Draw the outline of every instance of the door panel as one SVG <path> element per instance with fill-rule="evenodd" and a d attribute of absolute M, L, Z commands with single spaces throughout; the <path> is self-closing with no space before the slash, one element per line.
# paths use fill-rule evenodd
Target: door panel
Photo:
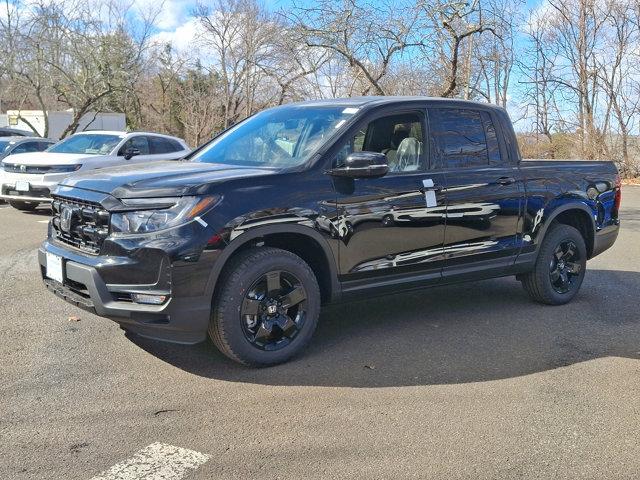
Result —
<path fill-rule="evenodd" d="M 345 142 L 334 160 L 334 165 L 340 165 L 349 153 L 356 151 L 371 151 L 385 154 L 390 172 L 382 178 L 366 179 L 333 178 L 337 196 L 337 217 L 331 220 L 332 235 L 339 240 L 339 268 L 341 279 L 347 283 L 345 290 L 370 287 L 376 283 L 382 284 L 405 281 L 404 275 L 413 272 L 423 280 L 440 281 L 443 263 L 444 224 L 446 209 L 441 188 L 444 183 L 442 174 L 428 174 L 426 170 L 426 155 L 424 150 L 425 128 L 425 110 L 389 111 L 369 119 L 356 129 L 357 133 Z M 431 206 L 427 209 L 427 197 Z"/>
<path fill-rule="evenodd" d="M 444 246 L 445 261 L 444 276 L 467 270 L 506 267 L 514 261 L 519 249 L 518 235 L 519 223 L 524 200 L 524 187 L 519 168 L 511 162 L 504 146 L 500 142 L 495 130 L 496 119 L 488 110 L 465 108 L 430 108 L 428 112 L 430 135 L 431 168 L 444 172 L 447 180 L 445 195 L 447 207 Z"/>
<path fill-rule="evenodd" d="M 506 168 L 462 169 L 447 172 L 446 200 L 447 204 L 447 223 L 444 242 L 447 270 L 467 266 L 471 262 L 495 261 L 506 266 L 511 262 L 519 247 L 517 236 L 520 215 L 524 193 L 522 181 L 517 167 Z"/>
<path fill-rule="evenodd" d="M 339 216 L 335 226 L 337 235 L 340 239 L 340 270 L 346 280 L 391 273 L 398 273 L 415 271 L 430 272 L 439 278 L 443 262 L 443 249 L 445 209 L 442 189 L 435 193 L 437 205 L 427 209 L 423 181 L 428 175 L 422 173 L 413 175 L 398 175 L 375 179 L 356 180 L 353 185 L 353 191 L 348 193 L 337 187 L 338 195 L 337 204 Z M 443 184 L 442 174 L 430 175 L 436 186 Z"/>

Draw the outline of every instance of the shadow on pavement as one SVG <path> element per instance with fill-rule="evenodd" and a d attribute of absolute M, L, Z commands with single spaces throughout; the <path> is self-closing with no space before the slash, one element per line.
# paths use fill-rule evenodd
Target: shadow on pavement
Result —
<path fill-rule="evenodd" d="M 558 307 L 539 305 L 530 301 L 518 282 L 509 278 L 435 288 L 413 293 L 382 297 L 360 302 L 330 306 L 323 311 L 317 331 L 308 349 L 290 363 L 265 369 L 250 369 L 237 365 L 219 353 L 209 341 L 192 347 L 152 341 L 132 335 L 131 340 L 146 351 L 179 368 L 197 375 L 229 381 L 273 385 L 303 385 L 345 387 L 380 387 L 464 383 L 509 378 L 552 369 L 606 356 L 640 358 L 640 321 L 638 313 L 639 272 L 600 270 L 589 270 L 581 291 L 571 304 Z"/>

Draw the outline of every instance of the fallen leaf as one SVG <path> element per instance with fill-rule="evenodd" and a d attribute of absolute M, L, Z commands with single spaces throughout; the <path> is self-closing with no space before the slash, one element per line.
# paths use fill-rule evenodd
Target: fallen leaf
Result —
<path fill-rule="evenodd" d="M 79 322 L 81 320 L 80 317 L 76 316 L 70 316 L 69 318 L 68 316 L 68 321 L 73 322 Z"/>
<path fill-rule="evenodd" d="M 371 365 L 364 365 L 364 368 L 372 370 L 375 370 L 375 366 Z"/>

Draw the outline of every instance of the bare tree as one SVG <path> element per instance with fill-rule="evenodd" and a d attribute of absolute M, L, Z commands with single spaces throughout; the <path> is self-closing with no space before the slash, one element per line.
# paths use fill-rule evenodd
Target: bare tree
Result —
<path fill-rule="evenodd" d="M 362 75 L 363 79 L 361 94 L 373 93 L 379 95 L 386 95 L 384 80 L 391 67 L 394 59 L 408 49 L 422 45 L 417 27 L 420 14 L 418 9 L 395 2 L 369 2 L 357 0 L 345 0 L 340 3 L 329 0 L 320 0 L 310 7 L 297 6 L 286 16 L 293 26 L 297 30 L 300 42 L 310 48 L 327 50 L 343 58 L 350 67 Z"/>

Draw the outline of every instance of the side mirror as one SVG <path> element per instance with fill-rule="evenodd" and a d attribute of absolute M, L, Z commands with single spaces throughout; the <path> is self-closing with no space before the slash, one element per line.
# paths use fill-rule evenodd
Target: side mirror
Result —
<path fill-rule="evenodd" d="M 333 176 L 355 178 L 378 178 L 382 177 L 388 173 L 388 168 L 387 159 L 385 155 L 381 153 L 364 151 L 351 153 L 346 159 L 344 165 L 332 169 L 328 173 Z"/>
<path fill-rule="evenodd" d="M 124 151 L 124 157 L 127 161 L 128 160 L 135 156 L 140 155 L 140 150 L 135 148 L 129 148 Z"/>

